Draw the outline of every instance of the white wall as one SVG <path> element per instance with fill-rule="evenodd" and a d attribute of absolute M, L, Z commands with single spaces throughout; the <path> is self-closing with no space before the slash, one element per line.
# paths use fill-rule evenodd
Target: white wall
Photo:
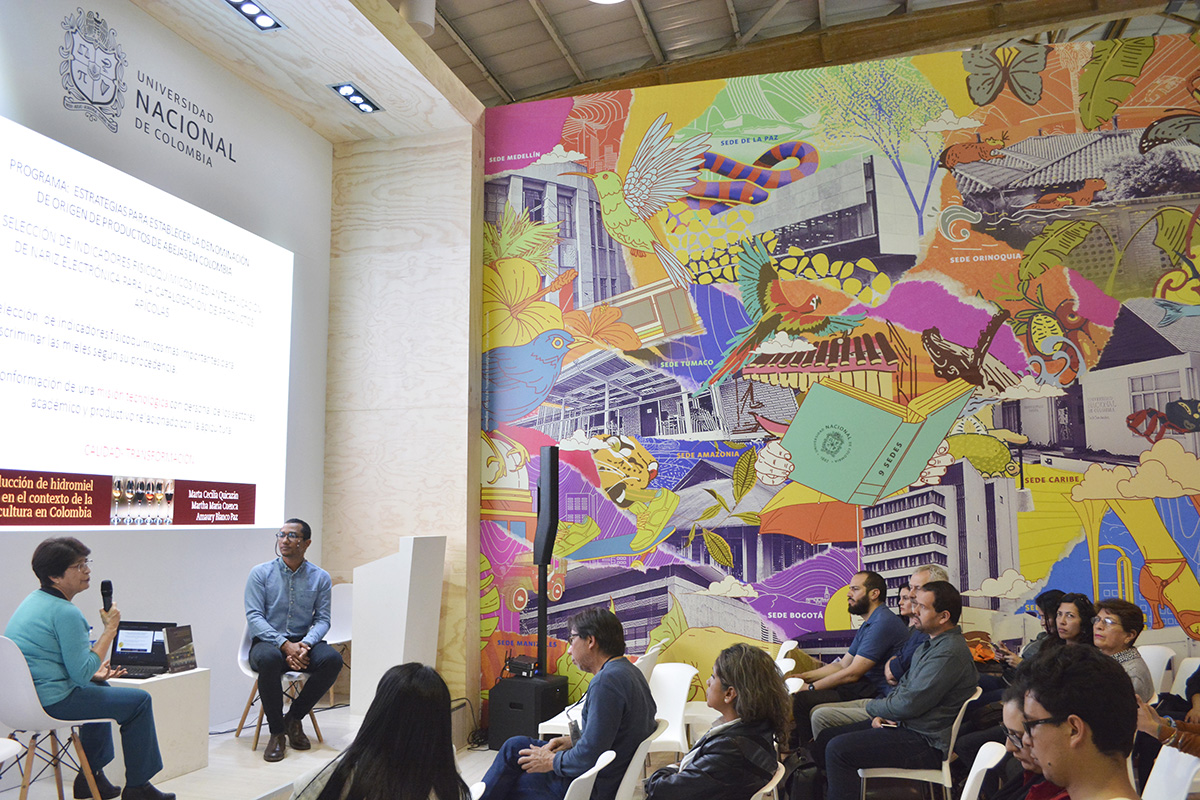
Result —
<path fill-rule="evenodd" d="M 320 564 L 329 269 L 332 145 L 124 0 L 93 0 L 83 6 L 103 16 L 127 56 L 125 104 L 116 133 L 64 106 L 59 68 L 64 37 L 61 22 L 81 5 L 76 0 L 0 1 L 0 114 L 120 169 L 295 252 L 285 515 L 304 518 L 314 525 L 316 540 L 308 555 Z M 126 619 L 156 619 L 192 625 L 200 664 L 212 668 L 211 721 L 217 723 L 238 717 L 251 684 L 236 667 L 236 652 L 244 621 L 240 600 L 249 567 L 273 556 L 272 532 L 283 519 L 259 519 L 257 527 L 178 532 L 169 529 L 95 532 L 81 529 L 74 533 L 94 550 L 93 588 L 75 602 L 98 626 L 99 580 L 114 580 L 116 601 Z M 169 86 L 213 115 L 211 128 L 232 143 L 235 162 L 214 157 L 211 167 L 188 158 L 135 128 L 139 73 Z M 32 549 L 45 534 L 6 532 L 0 527 L 0 627 L 36 582 L 28 564 Z M 0 467 L 22 468 L 5 462 L 0 440 Z"/>

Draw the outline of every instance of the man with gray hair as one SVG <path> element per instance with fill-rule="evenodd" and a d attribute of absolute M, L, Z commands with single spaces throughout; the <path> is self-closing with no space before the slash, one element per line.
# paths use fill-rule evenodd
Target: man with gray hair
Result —
<path fill-rule="evenodd" d="M 812 710 L 810 717 L 814 740 L 825 729 L 848 725 L 872 718 L 865 710 L 868 699 L 856 699 L 820 705 Z M 915 619 L 911 609 L 901 602 L 900 613 L 910 625 L 910 635 L 898 654 L 889 659 L 885 665 L 885 674 L 889 687 L 895 687 L 911 663 L 912 657 L 918 646 L 929 639 L 929 635 L 916 630 L 913 626 Z M 948 575 L 945 568 L 937 564 L 928 564 L 917 567 L 910 577 L 908 587 L 910 595 L 926 584 L 935 581 L 948 581 Z"/>

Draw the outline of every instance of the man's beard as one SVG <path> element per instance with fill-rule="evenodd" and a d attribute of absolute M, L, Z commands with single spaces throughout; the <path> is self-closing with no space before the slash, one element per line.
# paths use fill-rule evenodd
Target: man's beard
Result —
<path fill-rule="evenodd" d="M 870 610 L 870 604 L 868 599 L 864 598 L 856 603 L 849 604 L 848 609 L 849 613 L 859 616 L 865 615 Z"/>

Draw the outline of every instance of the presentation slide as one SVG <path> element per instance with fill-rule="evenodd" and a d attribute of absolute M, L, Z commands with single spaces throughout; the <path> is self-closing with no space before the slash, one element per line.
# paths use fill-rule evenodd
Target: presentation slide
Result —
<path fill-rule="evenodd" d="M 293 254 L 212 214 L 0 116 L 0 394 L 3 445 L 0 449 L 0 528 L 256 525 L 277 525 L 283 515 Z"/>

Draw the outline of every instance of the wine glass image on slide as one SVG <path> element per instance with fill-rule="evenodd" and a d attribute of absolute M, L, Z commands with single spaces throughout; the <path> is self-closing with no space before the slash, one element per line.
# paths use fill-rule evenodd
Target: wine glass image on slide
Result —
<path fill-rule="evenodd" d="M 125 482 L 125 488 L 124 495 L 126 502 L 126 515 L 124 519 L 124 524 L 134 524 L 133 513 L 133 502 L 135 494 L 135 488 L 132 478 L 128 478 Z"/>

